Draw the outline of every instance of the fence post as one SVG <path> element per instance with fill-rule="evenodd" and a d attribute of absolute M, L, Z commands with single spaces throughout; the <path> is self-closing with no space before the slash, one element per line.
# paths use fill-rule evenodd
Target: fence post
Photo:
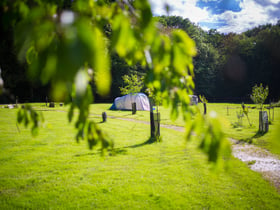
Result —
<path fill-rule="evenodd" d="M 55 108 L 55 103 L 54 102 L 50 102 L 49 105 L 49 107 L 53 108 L 54 106 Z"/>
<path fill-rule="evenodd" d="M 106 112 L 102 112 L 102 121 L 103 123 L 107 121 L 107 116 Z"/>
<path fill-rule="evenodd" d="M 273 108 L 273 112 L 272 117 L 272 121 L 274 121 L 274 106 Z"/>
<path fill-rule="evenodd" d="M 154 102 L 152 98 L 149 98 L 150 106 L 150 125 L 151 135 L 151 139 L 153 139 L 160 140 L 158 139 L 160 135 L 160 114 L 157 108 L 157 113 L 155 113 L 153 112 Z"/>
<path fill-rule="evenodd" d="M 16 109 L 18 106 L 18 96 L 16 96 Z"/>
<path fill-rule="evenodd" d="M 136 114 L 136 103 L 134 103 L 136 102 L 132 103 L 132 115 Z"/>
<path fill-rule="evenodd" d="M 150 111 L 150 124 L 151 138 L 155 138 L 155 129 L 154 116 L 152 111 Z"/>
<path fill-rule="evenodd" d="M 266 111 L 260 111 L 259 114 L 259 130 L 260 132 L 264 132 L 264 133 L 268 132 L 269 128 L 268 115 Z"/>

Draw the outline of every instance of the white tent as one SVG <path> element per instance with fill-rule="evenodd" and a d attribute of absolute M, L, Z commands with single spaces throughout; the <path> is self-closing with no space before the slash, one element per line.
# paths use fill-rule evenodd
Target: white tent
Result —
<path fill-rule="evenodd" d="M 195 95 L 189 95 L 189 96 L 191 100 L 191 105 L 197 105 L 198 103 L 198 97 Z"/>
<path fill-rule="evenodd" d="M 114 102 L 110 109 L 113 110 L 132 110 L 132 103 L 136 103 L 136 110 L 149 111 L 150 111 L 150 106 L 148 97 L 144 94 L 142 93 L 139 93 L 135 94 L 129 94 L 121 97 L 117 97 L 114 101 Z"/>

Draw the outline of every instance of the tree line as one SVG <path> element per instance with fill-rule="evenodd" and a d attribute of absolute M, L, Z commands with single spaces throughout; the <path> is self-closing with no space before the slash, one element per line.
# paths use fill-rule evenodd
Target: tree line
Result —
<path fill-rule="evenodd" d="M 231 33 L 227 34 L 223 34 L 214 29 L 207 31 L 204 30 L 187 19 L 176 16 L 162 16 L 153 18 L 158 22 L 158 26 L 161 32 L 168 35 L 175 29 L 182 29 L 196 42 L 197 54 L 193 61 L 195 75 L 194 79 L 195 83 L 194 93 L 198 95 L 204 95 L 209 101 L 246 102 L 250 101 L 250 95 L 253 85 L 262 83 L 270 88 L 270 92 L 268 97 L 268 101 L 277 101 L 280 97 L 280 86 L 277 84 L 280 79 L 280 21 L 275 25 L 268 24 L 260 26 L 239 34 Z M 0 96 L 0 103 L 12 103 L 18 95 L 20 102 L 44 101 L 49 94 L 50 84 L 46 83 L 43 85 L 40 81 L 36 80 L 30 81 L 26 75 L 27 69 L 27 64 L 19 62 L 13 36 L 14 30 L 12 23 L 6 21 L 6 24 L 1 24 L 2 38 L 0 44 L 0 66 L 2 70 L 2 76 L 7 94 Z M 115 52 L 111 52 L 111 74 L 112 78 L 111 91 L 110 95 L 106 98 L 100 97 L 96 90 L 95 83 L 91 84 L 94 95 L 97 102 L 111 101 L 116 97 L 121 95 L 120 88 L 124 86 L 123 75 L 137 75 L 142 76 L 146 75 L 147 71 L 141 64 L 130 65 Z M 111 26 L 107 25 L 104 29 L 104 33 L 109 37 L 112 36 Z M 65 1 L 60 8 L 66 8 L 71 6 L 71 2 Z M 1 19 L 3 23 L 9 16 L 4 16 L 1 11 Z M 14 19 L 15 14 L 12 14 Z"/>
<path fill-rule="evenodd" d="M 174 16 L 170 17 L 163 16 L 157 18 L 165 30 L 172 30 L 172 28 L 180 28 L 187 32 L 196 44 L 198 55 L 194 58 L 195 84 L 195 93 L 198 95 L 205 95 L 210 101 L 245 102 L 250 102 L 250 95 L 253 85 L 262 83 L 270 88 L 270 92 L 267 102 L 279 100 L 280 94 L 280 87 L 278 83 L 280 80 L 280 21 L 275 25 L 269 24 L 260 26 L 239 34 L 231 33 L 227 34 L 223 34 L 214 29 L 207 31 L 202 30 L 200 27 L 181 17 Z"/>

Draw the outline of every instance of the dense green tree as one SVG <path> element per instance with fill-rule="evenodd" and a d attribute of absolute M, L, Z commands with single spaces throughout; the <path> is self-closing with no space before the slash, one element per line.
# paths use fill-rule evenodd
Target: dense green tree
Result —
<path fill-rule="evenodd" d="M 146 73 L 147 69 L 138 64 L 132 65 L 128 65 L 125 61 L 125 60 L 121 58 L 115 53 L 114 52 L 111 56 L 112 65 L 111 70 L 112 79 L 111 92 L 111 99 L 121 95 L 121 93 L 119 87 L 125 86 L 124 85 L 123 76 L 126 75 L 130 75 L 135 74 L 140 76 L 144 76 Z"/>
<path fill-rule="evenodd" d="M 217 50 L 213 46 L 213 45 L 210 41 L 214 41 L 213 37 L 209 38 L 210 37 L 207 33 L 187 19 L 183 19 L 182 17 L 174 16 L 162 16 L 156 18 L 162 25 L 162 31 L 169 31 L 165 29 L 169 29 L 171 31 L 179 28 L 187 32 L 190 36 L 196 43 L 197 55 L 194 59 L 195 85 L 196 83 L 195 90 L 195 94 L 202 94 L 208 97 L 214 97 L 215 93 L 219 61 L 220 56 Z"/>
<path fill-rule="evenodd" d="M 280 91 L 278 86 L 278 82 L 280 78 L 279 67 L 280 63 L 279 54 L 279 30 L 280 24 L 273 25 L 269 24 L 257 27 L 240 34 L 229 33 L 225 35 L 217 32 L 217 30 L 212 29 L 207 32 L 203 30 L 188 20 L 177 16 L 163 16 L 152 18 L 158 22 L 157 26 L 162 34 L 170 36 L 173 30 L 180 29 L 184 30 L 196 42 L 197 55 L 194 59 L 195 85 L 195 94 L 204 94 L 210 101 L 219 99 L 228 100 L 249 100 L 249 96 L 252 86 L 257 83 L 263 83 L 269 85 L 271 89 L 269 97 L 270 100 L 277 100 L 280 96 Z M 35 84 L 30 82 L 25 75 L 26 65 L 22 64 L 17 61 L 15 51 L 12 46 L 13 40 L 13 25 L 18 22 L 27 11 L 24 3 L 18 4 L 18 10 L 3 9 L 8 8 L 10 3 L 6 2 L 2 9 L 1 18 L 5 24 L 2 24 L 4 39 L 1 40 L 1 66 L 5 66 L 2 70 L 2 76 L 5 81 L 7 89 L 15 95 L 19 95 L 20 98 L 32 100 L 31 97 L 38 100 L 42 100 L 42 95 L 47 95 L 48 85 L 45 88 L 37 79 Z M 106 97 L 106 100 L 111 100 L 120 94 L 119 87 L 123 85 L 122 76 L 135 73 L 146 74 L 148 68 L 142 66 L 140 62 L 132 62 L 119 55 L 115 51 L 110 51 L 112 85 L 111 86 L 111 95 Z M 105 35 L 110 39 L 113 37 L 112 32 L 112 24 L 103 19 L 99 21 Z M 59 15 L 64 9 L 71 9 L 71 1 L 59 1 L 57 4 L 57 10 Z M 105 98 L 98 93 L 95 83 L 91 82 L 96 101 L 105 100 Z M 116 1 L 98 1 L 100 6 L 105 3 L 109 4 Z M 26 4 L 34 5 L 43 3 L 38 2 L 26 1 Z M 117 3 L 123 8 L 126 4 Z M 131 13 L 132 6 L 127 10 Z"/>
<path fill-rule="evenodd" d="M 125 75 L 123 76 L 123 80 L 125 85 L 124 87 L 120 87 L 120 90 L 122 95 L 133 94 L 139 93 L 143 88 L 144 86 L 144 76 L 139 76 L 135 74 L 131 74 L 133 75 Z"/>

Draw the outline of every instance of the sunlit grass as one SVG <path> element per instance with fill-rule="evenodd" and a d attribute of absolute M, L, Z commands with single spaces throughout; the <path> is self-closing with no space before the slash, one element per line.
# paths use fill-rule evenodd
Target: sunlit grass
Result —
<path fill-rule="evenodd" d="M 89 150 L 86 142 L 82 141 L 78 145 L 74 139 L 75 133 L 74 126 L 68 123 L 67 118 L 67 108 L 63 107 L 56 111 L 44 111 L 45 123 L 38 137 L 32 137 L 29 130 L 22 126 L 16 127 L 16 110 L 0 109 L 0 164 L 0 209 L 75 209 L 79 208 L 86 209 L 201 209 L 277 209 L 280 204 L 280 196 L 270 184 L 262 179 L 260 174 L 250 170 L 245 163 L 233 159 L 227 170 L 221 169 L 218 173 L 211 171 L 211 166 L 207 162 L 207 157 L 197 150 L 195 141 L 186 143 L 184 133 L 162 128 L 163 141 L 161 143 L 143 144 L 150 137 L 149 125 L 117 119 L 108 119 L 108 122 L 99 124 L 115 142 L 116 156 L 109 156 L 110 152 L 102 158 L 98 149 Z M 97 122 L 101 122 L 101 117 L 95 115 L 90 117 Z M 105 110 L 97 108 L 98 112 Z M 124 115 L 129 113 L 124 111 Z"/>
<path fill-rule="evenodd" d="M 258 135 L 259 117 L 259 109 L 249 109 L 249 123 L 246 115 L 242 119 L 242 126 L 236 126 L 238 121 L 237 112 L 242 111 L 241 104 L 215 103 L 207 103 L 207 113 L 209 114 L 213 111 L 217 113 L 223 128 L 223 130 L 227 136 L 227 137 L 247 142 L 252 143 L 265 148 L 276 154 L 280 155 L 280 151 L 279 147 L 275 147 L 273 146 L 278 137 L 276 133 L 280 127 L 280 108 L 274 108 L 274 119 L 269 126 L 269 132 L 263 135 Z M 130 118 L 138 120 L 145 121 L 149 122 L 149 112 L 145 111 L 137 111 L 137 115 L 132 115 L 130 111 L 114 111 L 108 110 L 112 104 L 93 104 L 91 113 L 97 115 L 101 115 L 105 110 L 108 116 L 113 116 L 123 118 Z M 174 123 L 170 118 L 170 109 L 162 107 L 158 107 L 161 115 L 161 124 L 173 125 L 184 126 L 184 122 L 181 116 Z M 203 112 L 203 105 L 199 103 L 198 105 L 199 109 Z M 251 107 L 256 105 L 249 104 Z M 271 119 L 273 114 L 271 110 Z"/>
<path fill-rule="evenodd" d="M 237 112 L 242 110 L 241 104 L 213 104 L 209 103 L 208 106 L 209 111 L 216 111 L 220 117 L 223 126 L 223 130 L 228 137 L 238 140 L 244 141 L 250 143 L 252 143 L 267 149 L 276 154 L 280 155 L 280 147 L 275 147 L 275 146 L 279 140 L 279 137 L 277 137 L 277 132 L 280 127 L 280 108 L 274 108 L 274 119 L 269 126 L 269 132 L 262 135 L 258 135 L 259 125 L 259 109 L 249 109 L 249 115 L 248 113 L 250 125 L 245 115 L 242 119 L 242 126 L 235 126 L 238 121 Z M 255 106 L 251 104 L 246 106 Z M 273 114 L 271 110 L 271 119 Z"/>
<path fill-rule="evenodd" d="M 274 111 L 274 119 L 269 126 L 269 132 L 263 135 L 258 135 L 259 117 L 259 109 L 249 109 L 249 117 L 250 125 L 245 115 L 242 119 L 242 126 L 237 126 L 238 119 L 236 113 L 242 111 L 241 104 L 217 103 L 207 103 L 207 114 L 211 113 L 213 111 L 217 113 L 223 128 L 223 130 L 227 136 L 227 137 L 246 142 L 255 144 L 268 150 L 275 154 L 280 155 L 280 142 L 279 140 L 280 132 L 278 132 L 280 129 L 280 108 L 275 108 Z M 93 104 L 91 106 L 90 117 L 96 118 L 96 120 L 102 121 L 101 114 L 102 116 L 102 112 L 106 112 L 108 117 L 126 118 L 149 122 L 150 118 L 150 115 L 148 111 L 139 111 L 133 116 L 131 111 L 118 111 L 109 110 L 112 104 Z M 170 119 L 170 109 L 160 106 L 159 109 L 161 121 L 161 124 L 182 126 L 186 125 L 181 115 L 175 122 Z M 45 103 L 38 103 L 34 104 L 37 110 L 57 110 L 67 112 L 68 108 L 67 106 L 61 106 L 57 102 L 55 108 L 48 108 Z M 203 106 L 200 102 L 198 105 L 199 109 L 203 112 Z M 255 107 L 254 103 L 245 106 Z M 273 113 L 271 110 L 271 117 L 272 119 Z"/>

